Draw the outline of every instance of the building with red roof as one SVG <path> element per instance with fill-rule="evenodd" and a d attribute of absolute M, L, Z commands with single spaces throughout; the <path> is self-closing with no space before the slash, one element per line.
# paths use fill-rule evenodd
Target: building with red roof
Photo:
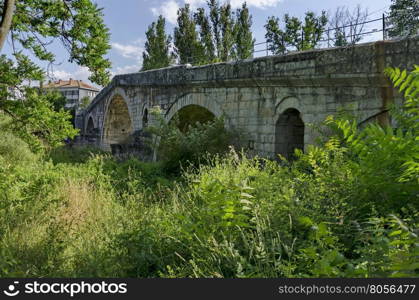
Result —
<path fill-rule="evenodd" d="M 99 91 L 98 89 L 86 83 L 81 80 L 75 80 L 71 78 L 68 80 L 60 80 L 53 82 L 51 81 L 41 87 L 48 89 L 54 89 L 60 92 L 67 100 L 65 107 L 68 109 L 75 109 L 79 108 L 82 103 L 86 101 L 90 102 L 97 94 Z"/>

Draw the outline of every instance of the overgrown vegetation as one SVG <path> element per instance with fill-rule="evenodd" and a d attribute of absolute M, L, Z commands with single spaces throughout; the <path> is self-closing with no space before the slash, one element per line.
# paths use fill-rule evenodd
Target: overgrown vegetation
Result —
<path fill-rule="evenodd" d="M 153 141 L 150 146 L 155 149 L 158 154 L 158 159 L 162 162 L 161 165 L 165 172 L 169 174 L 180 174 L 183 168 L 196 167 L 200 164 L 205 164 L 209 158 L 216 154 L 224 154 L 228 152 L 230 146 L 235 144 L 238 145 L 241 138 L 240 133 L 233 130 L 229 130 L 225 127 L 223 118 L 215 118 L 206 111 L 189 111 L 198 116 L 197 120 L 186 120 L 186 116 L 182 120 L 176 116 L 168 124 L 164 119 L 159 110 L 151 111 L 157 123 L 153 126 L 149 126 L 148 130 L 154 137 Z"/>
<path fill-rule="evenodd" d="M 406 98 L 403 109 L 392 111 L 398 129 L 383 128 L 373 123 L 360 130 L 352 119 L 328 118 L 324 123 L 335 132 L 319 146 L 310 146 L 305 153 L 298 152 L 295 163 L 281 165 L 273 161 L 248 157 L 231 149 L 226 155 L 213 156 L 204 163 L 185 170 L 177 177 L 168 177 L 163 166 L 167 162 L 145 163 L 132 159 L 121 163 L 102 153 L 86 150 L 58 149 L 48 155 L 34 154 L 26 143 L 6 130 L 0 130 L 0 273 L 2 277 L 86 276 L 135 277 L 394 277 L 419 275 L 418 203 L 418 97 L 419 67 L 411 73 L 389 70 L 389 74 Z M 211 132 L 208 128 L 215 124 L 200 126 L 202 132 Z"/>

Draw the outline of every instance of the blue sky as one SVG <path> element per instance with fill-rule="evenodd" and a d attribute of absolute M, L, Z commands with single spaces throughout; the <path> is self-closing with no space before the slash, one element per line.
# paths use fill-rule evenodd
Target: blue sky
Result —
<path fill-rule="evenodd" d="M 143 47 L 145 38 L 145 32 L 149 24 L 155 20 L 159 14 L 163 14 L 167 19 L 167 32 L 172 34 L 178 6 L 183 6 L 185 2 L 196 8 L 205 5 L 205 0 L 92 0 L 103 8 L 105 22 L 111 31 L 111 49 L 108 56 L 112 63 L 112 75 L 135 72 L 141 68 Z M 346 6 L 351 9 L 359 4 L 368 9 L 369 14 L 368 19 L 379 18 L 390 6 L 392 0 L 247 0 L 253 19 L 253 33 L 257 42 L 264 42 L 264 25 L 268 17 L 274 15 L 281 18 L 286 13 L 295 16 L 302 17 L 306 11 L 311 10 L 319 14 L 322 10 L 333 12 L 339 6 Z M 68 62 L 65 50 L 55 44 L 54 49 L 58 59 L 58 65 L 54 67 L 52 74 L 57 79 L 65 79 L 69 78 L 87 80 L 89 74 L 87 69 Z M 234 8 L 239 7 L 246 0 L 229 0 Z M 364 40 L 373 39 L 375 37 L 368 37 Z M 374 25 L 380 27 L 380 21 Z"/>

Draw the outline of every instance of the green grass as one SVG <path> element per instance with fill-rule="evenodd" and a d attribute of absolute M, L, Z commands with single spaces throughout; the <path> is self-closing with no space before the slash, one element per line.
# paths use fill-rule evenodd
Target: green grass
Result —
<path fill-rule="evenodd" d="M 298 165 L 291 168 L 280 167 L 277 163 L 258 159 L 247 159 L 232 152 L 225 157 L 214 157 L 210 163 L 184 173 L 182 178 L 165 177 L 160 164 L 144 163 L 134 159 L 119 163 L 109 157 L 95 154 L 87 155 L 87 148 L 73 161 L 59 162 L 39 159 L 18 168 L 4 163 L 6 157 L 2 155 L 1 180 L 1 244 L 0 273 L 2 277 L 53 277 L 58 276 L 81 277 L 234 277 L 389 276 L 400 274 L 417 275 L 417 270 L 407 268 L 407 264 L 414 259 L 414 238 L 410 235 L 417 227 L 417 213 L 405 211 L 404 220 L 377 215 L 373 209 L 362 217 L 355 212 L 350 200 L 360 194 L 354 189 L 357 181 L 348 169 L 347 162 L 336 152 L 323 169 L 323 175 L 317 176 Z M 395 272 L 396 265 L 405 266 Z"/>

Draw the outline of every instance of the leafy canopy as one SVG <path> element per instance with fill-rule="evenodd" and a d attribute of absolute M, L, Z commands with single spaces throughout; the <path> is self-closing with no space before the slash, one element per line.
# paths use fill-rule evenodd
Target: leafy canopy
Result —
<path fill-rule="evenodd" d="M 392 37 L 407 36 L 417 34 L 419 33 L 419 2 L 416 0 L 392 0 L 392 5 L 390 6 L 390 10 L 389 19 L 391 26 L 389 30 L 389 36 Z"/>
<path fill-rule="evenodd" d="M 109 43 L 110 33 L 104 23 L 102 10 L 90 0 L 61 0 L 57 1 L 39 0 L 0 0 L 0 42 L 9 38 L 12 52 L 12 56 L 0 55 L 0 114 L 6 114 L 13 119 L 9 124 L 16 134 L 24 138 L 31 145 L 38 149 L 45 143 L 52 146 L 59 145 L 64 138 L 74 137 L 77 131 L 73 129 L 70 122 L 71 116 L 57 107 L 60 95 L 46 93 L 27 84 L 33 81 L 44 81 L 46 73 L 35 61 L 46 63 L 50 66 L 55 62 L 56 56 L 52 49 L 52 45 L 59 41 L 68 53 L 69 61 L 88 67 L 92 74 L 89 79 L 97 84 L 104 85 L 108 84 L 110 63 L 104 56 L 110 48 Z M 0 43 L 0 52 L 4 44 Z"/>
<path fill-rule="evenodd" d="M 148 28 L 146 35 L 147 40 L 145 44 L 145 52 L 143 52 L 143 64 L 142 71 L 160 68 L 164 67 L 169 66 L 171 61 L 171 57 L 169 52 L 169 48 L 171 40 L 171 37 L 166 35 L 165 30 L 165 19 L 163 16 L 159 16 L 157 22 L 153 22 Z"/>
<path fill-rule="evenodd" d="M 308 50 L 316 47 L 320 41 L 328 21 L 325 11 L 322 11 L 321 15 L 317 16 L 312 12 L 308 11 L 305 15 L 304 22 L 296 17 L 290 17 L 289 14 L 285 14 L 284 19 L 285 26 L 284 30 L 281 29 L 279 23 L 279 18 L 273 16 L 269 18 L 265 26 L 266 32 L 265 37 L 268 44 L 269 50 L 276 54 L 283 54 L 290 48 L 296 49 L 298 51 Z"/>

